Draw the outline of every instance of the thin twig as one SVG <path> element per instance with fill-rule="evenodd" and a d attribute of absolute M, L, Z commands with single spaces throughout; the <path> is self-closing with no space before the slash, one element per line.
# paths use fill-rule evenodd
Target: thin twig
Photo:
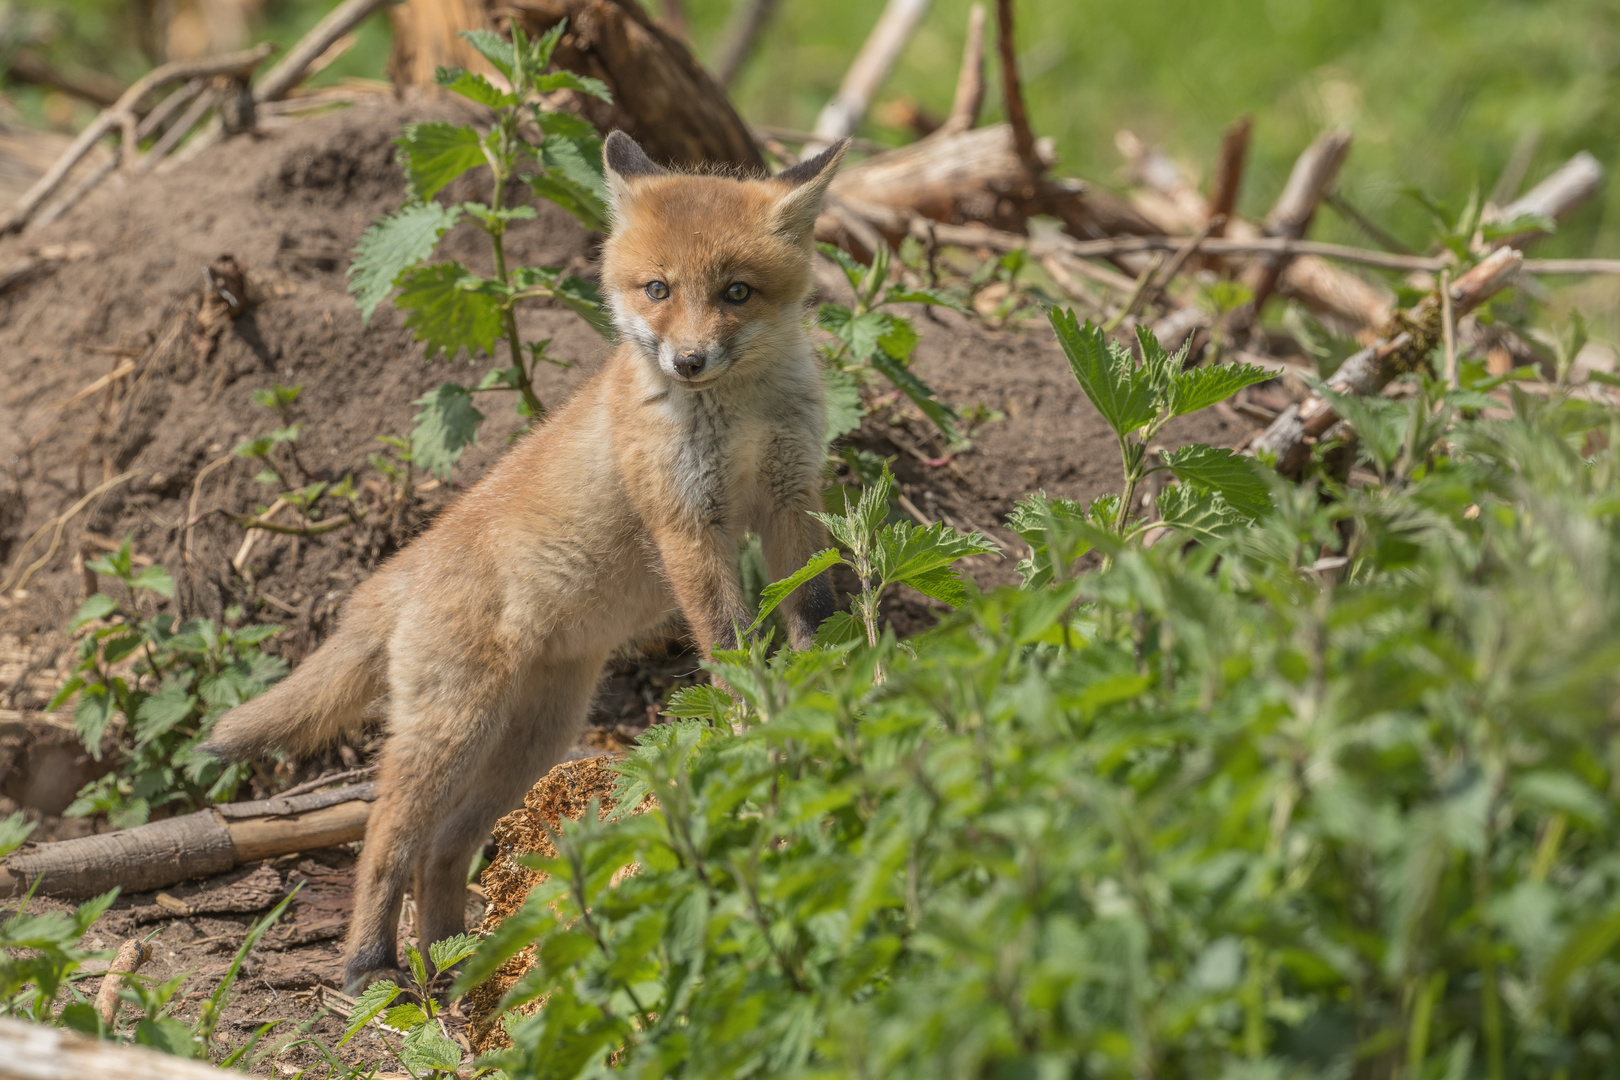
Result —
<path fill-rule="evenodd" d="M 1176 250 L 1165 267 L 1142 297 L 1141 304 L 1146 307 L 1178 275 L 1203 241 L 1226 223 L 1224 217 L 1213 217 L 1207 221 L 1198 233 L 1191 237 Z"/>
<path fill-rule="evenodd" d="M 1227 128 L 1223 135 L 1215 181 L 1209 201 L 1208 214 L 1209 219 L 1221 218 L 1223 223 L 1210 231 L 1212 236 L 1222 236 L 1226 222 L 1232 219 L 1241 188 L 1253 119 L 1251 115 L 1244 115 Z"/>
<path fill-rule="evenodd" d="M 101 484 L 83 497 L 65 512 L 40 527 L 23 546 L 17 557 L 18 565 L 46 530 L 54 530 L 51 542 L 44 555 L 20 573 L 16 571 L 0 585 L 0 595 L 23 588 L 35 573 L 46 564 L 56 551 L 66 524 L 96 498 L 134 476 L 131 470 Z"/>
<path fill-rule="evenodd" d="M 1118 328 L 1124 320 L 1132 315 L 1145 297 L 1156 273 L 1165 260 L 1164 253 L 1156 253 L 1136 281 L 1135 287 L 1119 311 L 1101 326 L 1104 333 L 1109 333 Z"/>
<path fill-rule="evenodd" d="M 98 992 L 96 1007 L 104 1025 L 110 1028 L 116 1015 L 119 1002 L 119 991 L 127 976 L 135 973 L 152 955 L 151 945 L 138 939 L 131 939 L 126 941 L 109 967 Z"/>
<path fill-rule="evenodd" d="M 216 104 L 218 94 L 212 90 L 199 95 L 187 109 L 139 161 L 135 170 L 138 175 L 147 173 L 170 153 Z"/>
<path fill-rule="evenodd" d="M 1448 386 L 1454 389 L 1459 387 L 1459 377 L 1450 268 L 1440 270 L 1440 292 L 1442 311 L 1442 328 L 1444 351 L 1445 378 Z"/>
<path fill-rule="evenodd" d="M 1335 189 L 1325 193 L 1323 200 L 1327 205 L 1360 230 L 1370 239 L 1386 250 L 1405 255 L 1415 254 L 1410 248 L 1364 215 Z"/>
<path fill-rule="evenodd" d="M 341 772 L 329 774 L 301 783 L 281 792 L 275 794 L 275 798 L 285 798 L 303 794 L 337 783 L 345 783 L 371 775 L 377 766 L 365 766 Z"/>
<path fill-rule="evenodd" d="M 948 133 L 971 130 L 977 123 L 985 95 L 984 63 L 986 10 L 982 3 L 977 2 L 970 8 L 962 59 L 950 114 L 939 130 Z"/>
<path fill-rule="evenodd" d="M 197 507 L 203 480 L 212 473 L 235 458 L 235 454 L 228 454 L 215 459 L 200 470 L 194 480 L 188 506 L 181 551 L 183 562 L 189 565 L 192 560 L 192 543 L 194 526 L 198 521 Z"/>

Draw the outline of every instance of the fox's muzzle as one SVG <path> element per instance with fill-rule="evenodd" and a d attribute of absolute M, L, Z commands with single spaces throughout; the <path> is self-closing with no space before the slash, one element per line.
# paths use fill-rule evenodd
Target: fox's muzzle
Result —
<path fill-rule="evenodd" d="M 695 348 L 676 349 L 673 365 L 677 374 L 684 378 L 694 378 L 703 372 L 708 362 L 708 355 L 706 350 Z"/>

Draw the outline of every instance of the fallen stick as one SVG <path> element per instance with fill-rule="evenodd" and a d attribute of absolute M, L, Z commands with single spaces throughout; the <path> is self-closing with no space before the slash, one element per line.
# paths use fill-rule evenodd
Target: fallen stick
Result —
<path fill-rule="evenodd" d="M 97 72 L 68 73 L 52 67 L 28 49 L 18 49 L 9 58 L 6 74 L 8 81 L 33 85 L 60 91 L 104 108 L 115 103 L 125 88 L 123 84 L 110 76 Z"/>
<path fill-rule="evenodd" d="M 336 42 L 371 14 L 388 4 L 392 0 L 345 0 L 318 23 L 274 66 L 253 86 L 253 99 L 256 104 L 279 100 L 303 80 L 309 67 Z"/>
<path fill-rule="evenodd" d="M 206 115 L 216 104 L 217 96 L 213 91 L 202 92 L 192 101 L 187 109 L 140 159 L 135 168 L 137 175 L 148 173 L 170 153 L 179 143 Z"/>
<path fill-rule="evenodd" d="M 821 110 L 813 129 L 814 140 L 803 148 L 803 156 L 808 157 L 820 152 L 838 140 L 853 133 L 868 109 L 871 98 L 889 74 L 903 46 L 928 5 L 928 0 L 889 0 L 845 75 L 836 94 Z"/>
<path fill-rule="evenodd" d="M 986 10 L 982 2 L 975 2 L 970 9 L 961 64 L 950 113 L 939 130 L 947 134 L 968 130 L 976 126 L 985 95 L 984 66 L 984 42 Z"/>
<path fill-rule="evenodd" d="M 131 939 L 126 941 L 107 970 L 97 995 L 96 1007 L 104 1025 L 112 1027 L 119 1003 L 119 991 L 125 981 L 124 976 L 134 974 L 153 955 L 150 945 L 138 939 Z"/>
<path fill-rule="evenodd" d="M 44 555 L 24 569 L 14 569 L 13 574 L 0 583 L 0 595 L 4 595 L 14 589 L 22 589 L 37 571 L 46 564 L 58 548 L 66 523 L 99 496 L 134 476 L 134 472 L 126 472 L 94 488 L 66 511 L 42 525 L 23 546 L 16 557 L 16 565 L 20 567 L 23 559 L 42 536 L 49 530 L 54 530 L 51 542 Z"/>
<path fill-rule="evenodd" d="M 1338 394 L 1367 395 L 1377 393 L 1398 375 L 1418 369 L 1443 336 L 1443 302 L 1432 295 L 1408 311 L 1396 313 L 1375 343 L 1348 358 L 1329 382 L 1328 388 Z M 1253 451 L 1271 456 L 1279 473 L 1296 478 L 1309 458 L 1311 445 L 1341 420 L 1327 399 L 1315 393 L 1302 404 L 1291 405 L 1253 442 Z M 1454 317 L 1461 317 L 1510 284 L 1519 272 L 1524 259 L 1518 250 L 1502 247 L 1450 284 L 1449 297 Z"/>
<path fill-rule="evenodd" d="M 306 795 L 223 805 L 121 831 L 25 847 L 0 863 L 0 897 L 20 896 L 37 882 L 43 895 L 74 897 L 96 895 L 118 885 L 127 893 L 162 888 L 185 880 L 219 874 L 246 863 L 296 852 L 315 850 L 361 839 L 377 787 L 369 782 Z"/>
<path fill-rule="evenodd" d="M 1218 237 L 1224 235 L 1225 221 L 1233 217 L 1242 183 L 1253 120 L 1252 115 L 1244 115 L 1226 129 L 1223 135 L 1218 164 L 1206 214 L 1210 219 L 1221 218 L 1223 223 L 1211 230 L 1211 235 Z"/>
<path fill-rule="evenodd" d="M 171 83 L 224 74 L 246 78 L 274 49 L 268 42 L 252 49 L 206 59 L 171 62 L 153 70 L 131 85 L 114 105 L 105 110 L 85 128 L 45 174 L 19 198 L 0 226 L 0 235 L 18 230 L 55 190 L 79 161 L 107 134 L 122 127 L 148 93 Z"/>
<path fill-rule="evenodd" d="M 84 1080 L 88 1077 L 106 1077 L 118 1080 L 221 1080 L 244 1075 L 240 1072 L 217 1069 L 208 1063 L 188 1060 L 140 1046 L 84 1036 L 61 1027 L 4 1017 L 0 1022 L 0 1080 Z"/>

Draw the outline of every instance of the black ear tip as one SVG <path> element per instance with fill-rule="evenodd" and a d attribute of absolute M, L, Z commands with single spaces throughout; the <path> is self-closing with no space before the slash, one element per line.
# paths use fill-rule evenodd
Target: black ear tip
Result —
<path fill-rule="evenodd" d="M 819 176 L 841 160 L 852 140 L 847 136 L 833 143 L 819 153 L 776 175 L 777 179 L 796 186 L 807 182 Z"/>
<path fill-rule="evenodd" d="M 608 136 L 604 143 L 604 161 L 609 170 L 623 177 L 664 175 L 667 171 L 652 161 L 641 147 L 630 135 L 616 128 Z"/>

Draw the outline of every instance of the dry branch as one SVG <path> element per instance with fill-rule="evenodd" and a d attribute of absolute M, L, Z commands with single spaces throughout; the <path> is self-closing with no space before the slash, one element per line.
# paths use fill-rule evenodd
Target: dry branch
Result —
<path fill-rule="evenodd" d="M 1509 222 L 1518 217 L 1535 216 L 1558 220 L 1580 207 L 1600 190 L 1604 181 L 1604 171 L 1600 163 L 1587 151 L 1581 151 L 1524 195 L 1497 211 L 1486 215 L 1487 222 Z M 1498 246 L 1522 246 L 1524 242 L 1542 235 L 1540 230 L 1533 230 L 1498 240 Z"/>
<path fill-rule="evenodd" d="M 1444 305 L 1438 297 L 1430 295 L 1409 311 L 1398 312 L 1380 334 L 1379 340 L 1346 360 L 1327 385 L 1338 394 L 1368 395 L 1376 393 L 1398 375 L 1418 369 L 1442 338 Z M 1288 407 L 1254 442 L 1254 450 L 1273 456 L 1278 472 L 1296 477 L 1309 458 L 1311 445 L 1340 421 L 1331 404 L 1321 395 L 1313 395 L 1302 404 Z M 1510 284 L 1520 271 L 1523 257 L 1516 249 L 1504 248 L 1498 250 L 1449 285 L 1451 308 L 1457 317 L 1467 313 Z"/>
<path fill-rule="evenodd" d="M 0 1080 L 84 1080 L 91 1077 L 105 1077 L 120 1080 L 217 1080 L 244 1075 L 240 1072 L 221 1070 L 203 1062 L 186 1060 L 154 1050 L 80 1035 L 64 1028 L 4 1017 L 0 1022 Z"/>
<path fill-rule="evenodd" d="M 1020 159 L 1032 179 L 1039 176 L 1044 170 L 1046 163 L 1038 152 L 1037 143 L 1029 122 L 1018 71 L 1012 0 L 997 0 L 998 32 L 998 46 L 1005 110 L 1014 134 L 1015 144 Z"/>
<path fill-rule="evenodd" d="M 85 128 L 51 168 L 18 200 L 0 226 L 0 235 L 19 229 L 54 191 L 71 170 L 104 136 L 117 129 L 122 129 L 148 94 L 172 83 L 220 75 L 233 75 L 244 79 L 269 55 L 273 47 L 266 43 L 251 49 L 218 57 L 169 63 L 149 72 L 130 87 L 114 105 L 105 110 Z"/>
<path fill-rule="evenodd" d="M 1228 127 L 1223 135 L 1219 159 L 1207 212 L 1210 218 L 1230 219 L 1234 213 L 1241 188 L 1252 127 L 1252 116 L 1246 114 Z M 1211 235 L 1222 236 L 1225 226 L 1224 222 L 1212 230 Z"/>
<path fill-rule="evenodd" d="M 976 126 L 985 95 L 984 66 L 984 44 L 986 13 L 983 3 L 977 2 L 970 8 L 962 59 L 950 114 L 939 130 L 947 134 L 968 130 Z"/>
<path fill-rule="evenodd" d="M 748 129 L 734 109 L 723 87 L 699 64 L 685 44 L 651 20 L 633 0 L 515 0 L 509 9 L 512 21 L 536 37 L 567 17 L 568 25 L 552 57 L 556 66 L 603 80 L 612 92 L 613 104 L 567 90 L 558 97 L 604 132 L 619 127 L 638 140 L 653 159 L 678 165 L 722 163 L 763 171 L 764 163 Z"/>
<path fill-rule="evenodd" d="M 729 88 L 753 51 L 763 30 L 779 5 L 780 0 L 742 0 L 735 7 L 726 29 L 724 45 L 716 65 L 716 74 L 722 84 Z"/>
<path fill-rule="evenodd" d="M 1350 133 L 1342 128 L 1322 133 L 1297 159 L 1283 190 L 1267 217 L 1265 229 L 1266 236 L 1291 239 L 1303 238 L 1314 216 L 1316 209 L 1334 180 L 1348 153 L 1351 141 Z M 1256 317 L 1275 288 L 1289 256 L 1282 255 L 1264 259 L 1251 283 L 1254 295 L 1249 310 L 1251 319 Z"/>
<path fill-rule="evenodd" d="M 887 77 L 916 24 L 927 7 L 929 0 L 889 0 L 844 77 L 836 94 L 822 109 L 814 126 L 814 140 L 803 148 L 806 157 L 821 151 L 834 142 L 853 133 L 868 109 L 872 97 Z"/>
<path fill-rule="evenodd" d="M 242 864 L 293 852 L 314 850 L 361 839 L 377 788 L 368 783 L 300 796 L 224 805 L 122 831 L 24 847 L 0 863 L 0 896 L 19 896 L 37 880 L 43 894 L 70 897 L 89 896 L 119 885 L 127 892 L 145 891 L 224 872 Z"/>
<path fill-rule="evenodd" d="M 27 49 L 19 49 L 10 58 L 6 73 L 8 80 L 57 90 L 102 107 L 108 107 L 115 103 L 125 90 L 124 85 L 118 80 L 99 72 L 68 73 L 55 68 Z"/>
<path fill-rule="evenodd" d="M 258 103 L 280 100 L 305 78 L 311 65 L 335 43 L 367 17 L 391 0 L 345 0 L 321 20 L 274 66 L 253 86 L 253 100 Z"/>

